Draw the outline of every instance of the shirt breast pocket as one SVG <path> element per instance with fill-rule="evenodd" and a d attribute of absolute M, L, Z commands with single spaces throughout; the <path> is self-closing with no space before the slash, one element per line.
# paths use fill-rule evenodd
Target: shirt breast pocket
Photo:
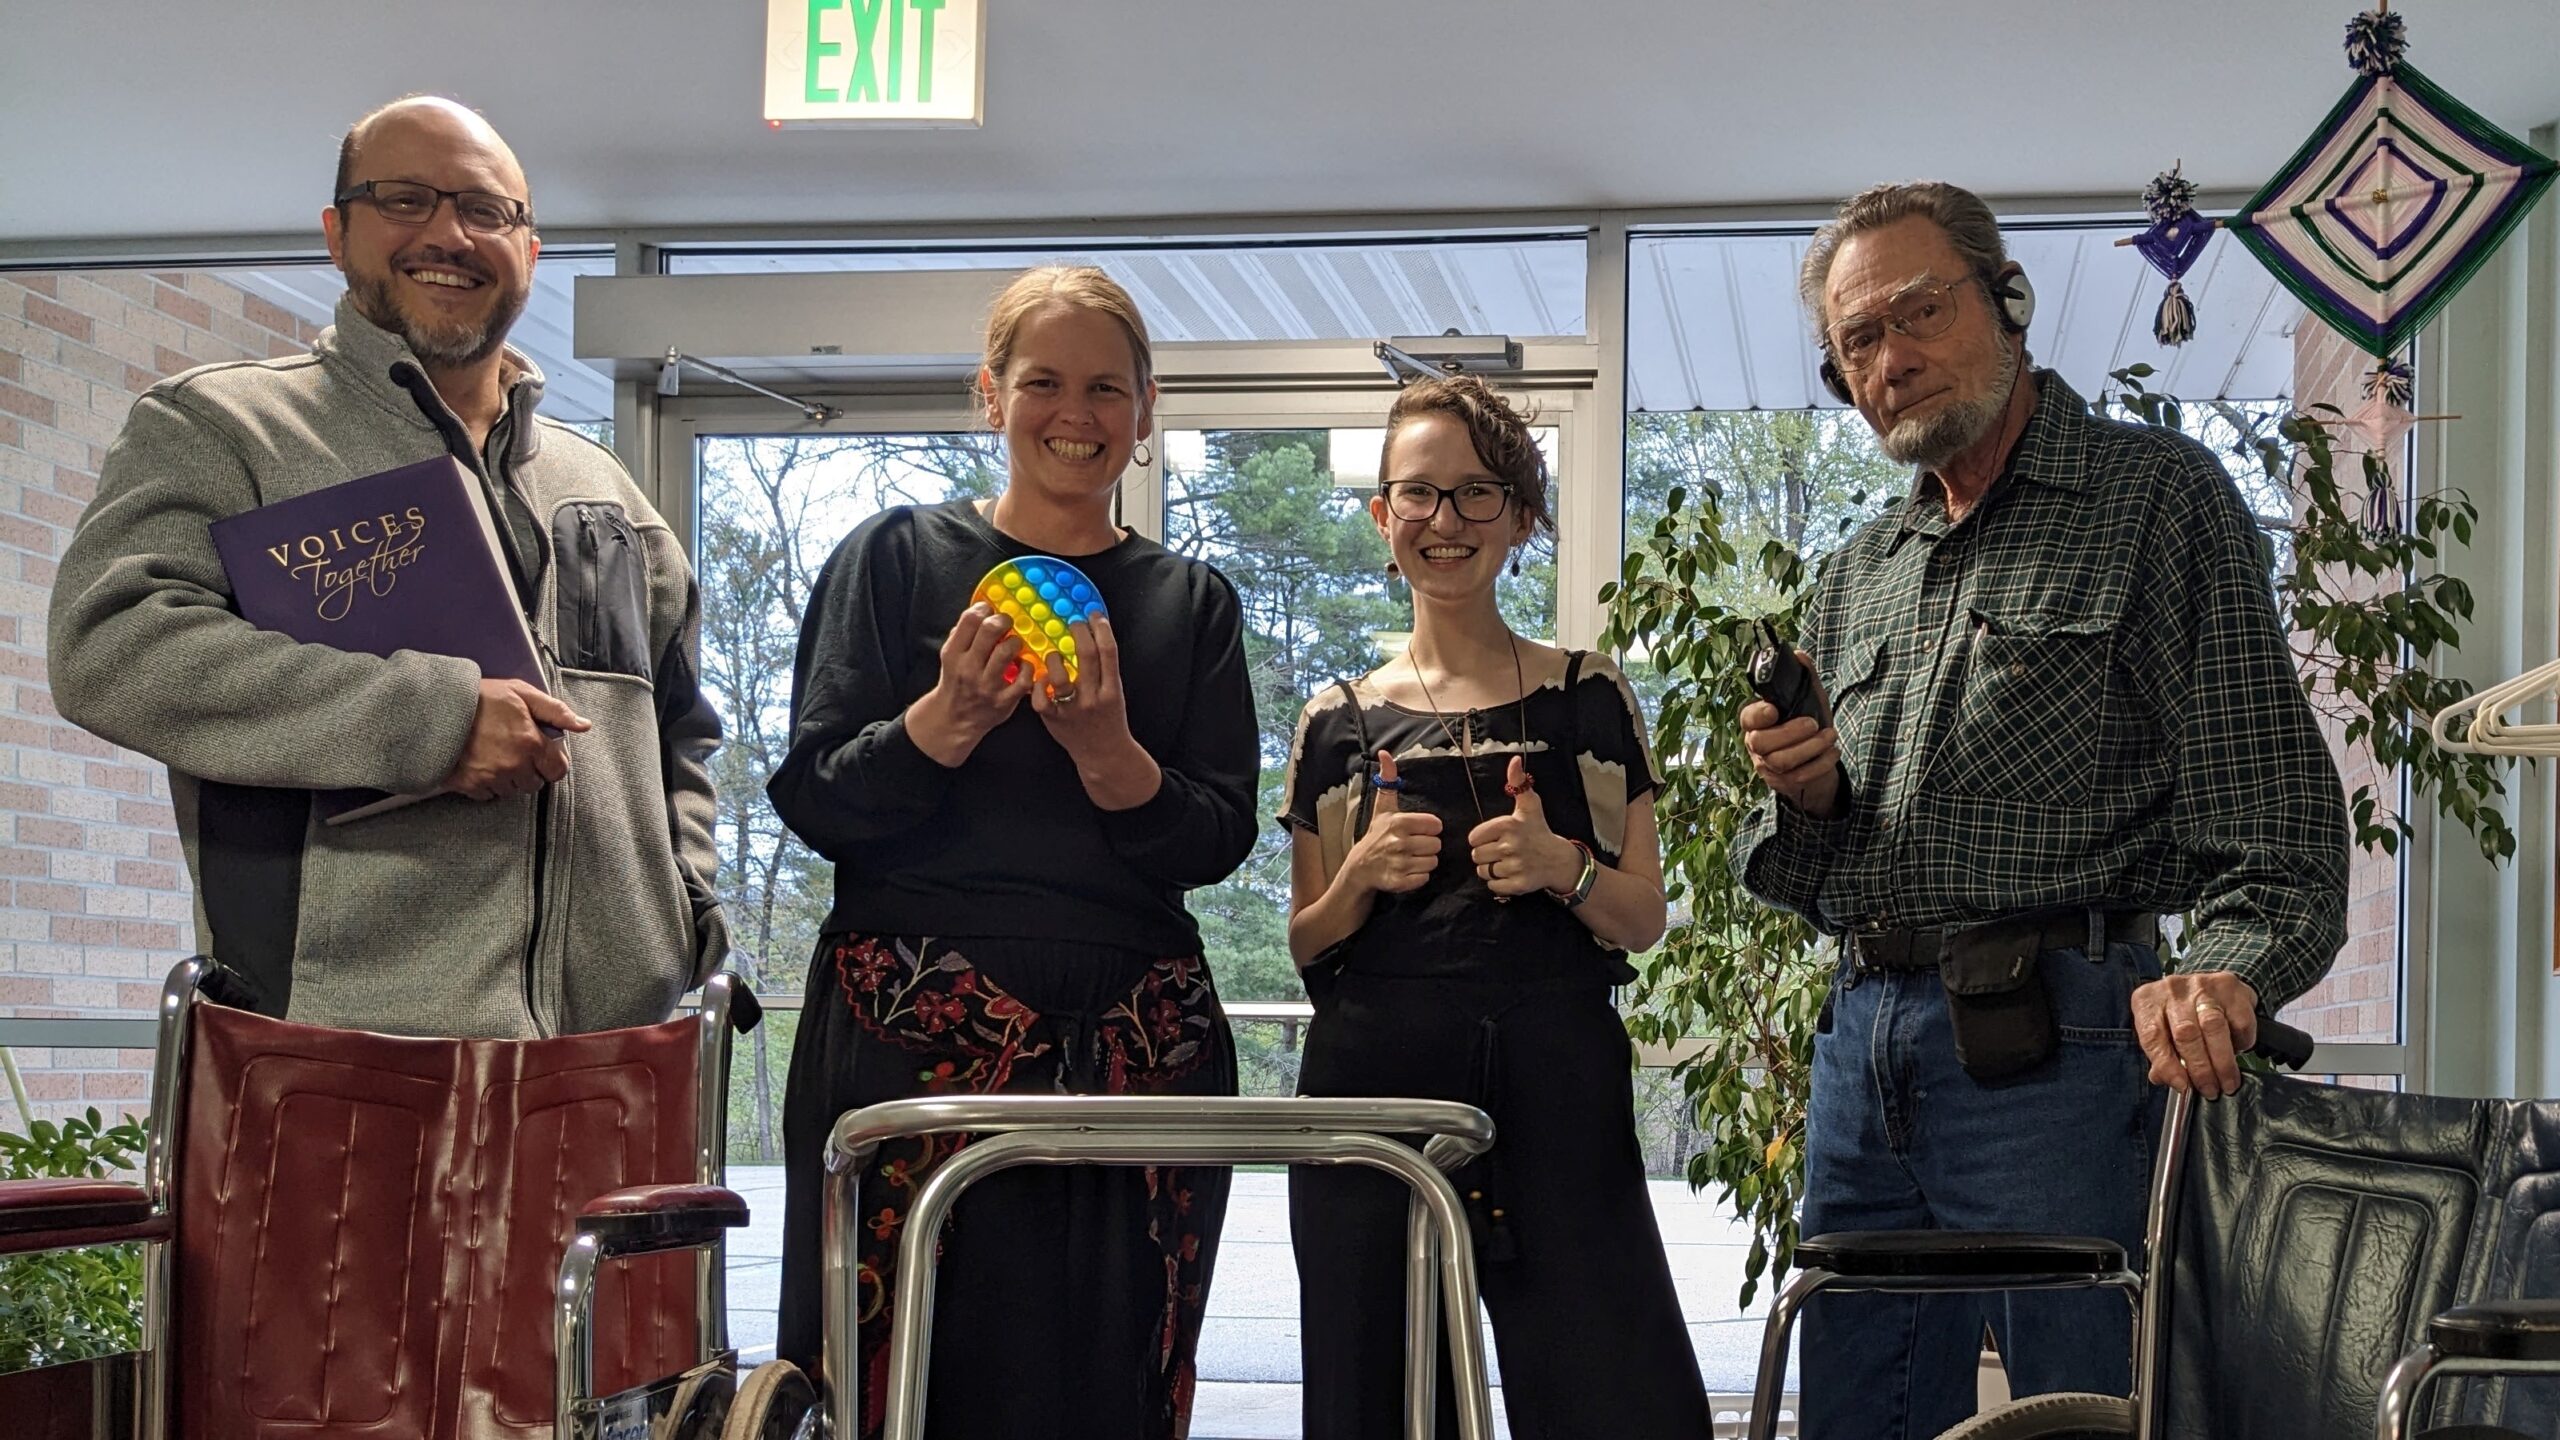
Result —
<path fill-rule="evenodd" d="M 563 668 L 626 675 L 648 680 L 652 678 L 646 562 L 640 539 L 620 504 L 590 501 L 566 504 L 553 513 L 552 532 L 557 569 L 555 650 Z"/>
<path fill-rule="evenodd" d="M 2032 614 L 1997 615 L 1977 610 L 1972 612 L 1957 708 L 1939 772 L 1947 793 L 2060 804 L 2082 801 L 2091 793 L 2105 708 L 2113 626 L 2102 618 Z"/>
<path fill-rule="evenodd" d="M 1886 719 L 1884 687 L 1888 646 L 1879 639 L 1854 648 L 1833 661 L 1827 672 L 1819 674 L 1843 762 L 1855 787 L 1869 756 L 1868 742 Z"/>

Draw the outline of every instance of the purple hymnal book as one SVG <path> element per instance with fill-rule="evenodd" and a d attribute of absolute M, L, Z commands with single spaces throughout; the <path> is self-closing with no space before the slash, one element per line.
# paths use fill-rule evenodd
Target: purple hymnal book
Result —
<path fill-rule="evenodd" d="M 456 459 L 442 457 L 343 482 L 212 523 L 210 530 L 241 615 L 255 625 L 309 643 L 382 656 L 406 649 L 474 660 L 485 679 L 514 678 L 547 690 L 532 634 L 507 574 L 495 526 L 475 479 Z M 338 824 L 429 798 L 426 794 L 393 795 L 377 790 L 327 790 L 314 793 L 325 823 Z"/>

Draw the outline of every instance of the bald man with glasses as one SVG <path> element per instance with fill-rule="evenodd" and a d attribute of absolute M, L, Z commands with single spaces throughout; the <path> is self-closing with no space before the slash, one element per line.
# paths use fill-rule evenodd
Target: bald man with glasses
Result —
<path fill-rule="evenodd" d="M 2099 419 L 2059 376 L 2028 365 L 2032 294 L 1981 200 L 1954 186 L 1882 185 L 1849 200 L 1812 243 L 1801 277 L 1830 388 L 1870 423 L 1886 456 L 1915 467 L 1911 492 L 1826 559 L 1805 614 L 1804 648 L 1824 695 L 1820 715 L 1784 718 L 1766 701 L 1744 707 L 1738 723 L 1769 795 L 1735 842 L 1735 869 L 1750 890 L 1841 939 L 1840 967 L 1817 1029 L 1802 1232 L 1944 1228 L 2104 1235 L 2139 1255 L 2160 1084 L 2215 1097 L 2233 1090 L 2259 1019 L 2319 981 L 2343 943 L 2348 839 L 2342 782 L 2295 674 L 2256 522 L 2212 452 L 2174 432 Z M 2111 1291 L 1935 1296 L 1826 1293 L 1804 1312 L 1799 1432 L 1811 1440 L 1926 1440 L 1973 1413 L 1979 1337 L 1994 1331 L 2014 1394 L 2128 1391 L 2128 1308 Z M 2178 972 L 2162 975 L 2160 917 L 2187 917 Z"/>
<path fill-rule="evenodd" d="M 332 325 L 303 356 L 201 367 L 162 381 L 138 400 L 103 464 L 97 493 L 62 557 L 49 620 L 53 698 L 66 719 L 166 763 L 196 898 L 197 946 L 249 979 L 267 1011 L 319 1024 L 460 1037 L 521 1037 L 655 1022 L 727 956 L 726 928 L 714 892 L 712 755 L 720 725 L 697 682 L 698 606 L 692 572 L 674 536 L 607 450 L 538 412 L 543 376 L 505 340 L 527 301 L 540 245 L 523 167 L 485 118 L 447 99 L 414 96 L 372 111 L 346 133 L 321 231 L 347 286 Z M 486 677 L 467 659 L 403 651 L 387 658 L 298 643 L 240 619 L 207 525 L 254 508 L 441 455 L 466 468 L 490 514 L 509 583 L 541 650 L 545 685 Z M 433 797 L 342 825 L 324 825 L 314 793 L 350 788 Z"/>

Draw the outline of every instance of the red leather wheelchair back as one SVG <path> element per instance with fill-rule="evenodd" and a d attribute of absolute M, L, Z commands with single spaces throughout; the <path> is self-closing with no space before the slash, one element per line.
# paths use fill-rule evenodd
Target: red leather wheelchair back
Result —
<path fill-rule="evenodd" d="M 416 1039 L 304 1026 L 204 1002 L 195 1006 L 177 1179 L 172 1412 L 184 1440 L 472 1440 L 549 1436 L 553 1410 L 552 1292 L 574 1214 L 589 1197 L 623 1186 L 695 1179 L 698 1021 L 517 1043 Z M 605 1393 L 681 1370 L 697 1360 L 692 1252 L 610 1264 L 599 1279 L 595 1324 L 598 1387 Z"/>

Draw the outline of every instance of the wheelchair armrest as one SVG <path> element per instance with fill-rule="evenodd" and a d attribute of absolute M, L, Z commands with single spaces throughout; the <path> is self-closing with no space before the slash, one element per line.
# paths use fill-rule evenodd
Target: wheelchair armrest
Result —
<path fill-rule="evenodd" d="M 2095 1277 L 2124 1272 L 2128 1260 L 2122 1245 L 2101 1238 L 2024 1233 L 1917 1230 L 1836 1232 L 1801 1240 L 1794 1252 L 1794 1263 L 1801 1268 L 1824 1270 L 1845 1278 Z"/>
<path fill-rule="evenodd" d="M 631 1187 L 601 1194 L 588 1202 L 575 1221 L 578 1232 L 596 1235 L 605 1256 L 627 1256 L 708 1244 L 720 1238 L 723 1230 L 748 1224 L 749 1210 L 745 1200 L 725 1187 L 695 1184 L 660 1184 Z"/>
<path fill-rule="evenodd" d="M 2560 1361 L 2560 1299 L 2468 1303 L 2438 1314 L 2429 1324 L 2429 1339 L 2443 1354 L 2465 1358 L 2506 1361 Z"/>
<path fill-rule="evenodd" d="M 166 1219 L 153 1217 L 148 1192 L 138 1184 L 83 1178 L 48 1178 L 0 1181 L 0 1255 L 165 1237 L 168 1230 Z"/>

